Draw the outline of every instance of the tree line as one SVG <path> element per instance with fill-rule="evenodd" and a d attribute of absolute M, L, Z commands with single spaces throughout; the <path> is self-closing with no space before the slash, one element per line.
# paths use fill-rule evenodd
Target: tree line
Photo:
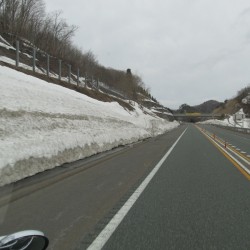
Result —
<path fill-rule="evenodd" d="M 16 40 L 22 40 L 30 42 L 34 46 L 56 58 L 63 60 L 72 65 L 72 69 L 80 68 L 85 74 L 93 77 L 104 83 L 108 86 L 116 89 L 125 94 L 127 98 L 140 102 L 141 96 L 152 97 L 148 88 L 146 88 L 141 78 L 136 75 L 131 73 L 131 70 L 123 71 L 105 67 L 99 64 L 94 54 L 90 51 L 84 52 L 73 43 L 72 39 L 78 28 L 74 25 L 69 25 L 62 16 L 62 12 L 58 11 L 50 13 L 46 13 L 45 6 L 45 2 L 42 0 L 0 0 L 0 34 L 14 46 Z"/>

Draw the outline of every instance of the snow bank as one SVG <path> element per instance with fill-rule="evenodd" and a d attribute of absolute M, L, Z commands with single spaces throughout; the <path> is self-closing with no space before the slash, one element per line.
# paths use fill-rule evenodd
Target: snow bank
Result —
<path fill-rule="evenodd" d="M 241 119 L 237 120 L 235 119 L 235 115 L 244 115 L 244 117 L 246 116 L 245 115 L 242 108 L 238 112 L 233 115 L 227 117 L 226 119 L 222 120 L 213 119 L 200 122 L 200 124 L 208 124 L 224 126 L 234 127 L 247 128 L 247 129 L 250 128 L 250 120 L 249 118 L 245 118 Z"/>
<path fill-rule="evenodd" d="M 11 49 L 15 50 L 16 49 L 12 46 L 0 35 L 0 46 L 6 48 L 7 49 Z"/>
<path fill-rule="evenodd" d="M 117 103 L 107 103 L 95 100 L 79 93 L 44 81 L 13 70 L 9 68 L 0 66 L 0 177 L 0 186 L 10 183 L 45 170 L 53 168 L 64 163 L 74 161 L 104 151 L 109 150 L 117 146 L 135 142 L 142 139 L 163 133 L 178 126 L 178 122 L 170 122 L 150 115 L 151 110 L 141 110 L 137 104 L 134 106 L 135 110 L 133 113 L 126 110 Z"/>
<path fill-rule="evenodd" d="M 16 66 L 16 61 L 8 57 L 2 56 L 0 56 L 0 61 L 5 62 L 14 66 L 15 64 Z M 26 64 L 19 62 L 19 67 L 32 71 L 33 71 L 33 66 L 30 66 Z M 41 74 L 44 74 L 45 76 L 46 72 L 45 70 L 43 71 L 41 70 L 37 67 L 35 68 L 36 72 L 37 72 Z"/>

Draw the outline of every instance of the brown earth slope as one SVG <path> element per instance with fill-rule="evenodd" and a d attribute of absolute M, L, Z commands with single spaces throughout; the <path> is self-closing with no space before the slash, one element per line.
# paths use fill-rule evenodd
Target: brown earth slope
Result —
<path fill-rule="evenodd" d="M 247 97 L 250 93 L 250 86 L 239 91 L 236 97 L 233 98 L 228 100 L 225 100 L 218 108 L 214 109 L 213 113 L 220 114 L 229 114 L 231 115 L 235 113 L 241 109 L 242 108 L 245 114 L 250 115 L 250 103 L 246 104 L 245 105 L 242 101 L 242 99 Z"/>

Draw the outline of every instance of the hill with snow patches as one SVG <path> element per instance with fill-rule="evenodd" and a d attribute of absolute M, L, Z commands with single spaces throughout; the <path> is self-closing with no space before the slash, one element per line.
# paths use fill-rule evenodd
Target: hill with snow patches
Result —
<path fill-rule="evenodd" d="M 121 106 L 116 102 L 102 102 L 91 98 L 75 91 L 56 85 L 47 82 L 3 66 L 0 66 L 0 169 L 0 186 L 10 183 L 60 165 L 67 162 L 71 162 L 80 159 L 123 145 L 161 134 L 174 128 L 180 124 L 175 121 L 170 122 L 155 115 L 151 110 L 141 107 L 136 103 L 134 103 L 134 111 L 130 111 Z"/>
<path fill-rule="evenodd" d="M 227 117 L 226 118 L 221 120 L 215 119 L 207 120 L 199 123 L 204 124 L 216 125 L 220 126 L 231 127 L 241 128 L 250 129 L 250 118 L 246 118 L 246 114 L 244 113 L 243 109 L 240 109 L 239 111 L 232 115 L 227 115 Z M 239 117 L 238 118 L 238 119 L 235 118 Z"/>

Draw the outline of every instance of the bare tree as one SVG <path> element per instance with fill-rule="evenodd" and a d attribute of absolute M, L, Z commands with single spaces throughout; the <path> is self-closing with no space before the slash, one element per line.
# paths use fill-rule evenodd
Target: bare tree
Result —
<path fill-rule="evenodd" d="M 4 32 L 8 32 L 12 34 L 15 32 L 16 28 L 16 23 L 17 15 L 19 4 L 19 0 L 2 0 L 0 4 L 1 18 L 1 23 L 2 31 Z"/>
<path fill-rule="evenodd" d="M 68 24 L 62 17 L 62 13 L 58 11 L 48 14 L 46 14 L 44 0 L 0 0 L 0 32 L 10 39 L 12 43 L 17 38 L 25 43 L 29 42 L 54 57 L 63 60 L 72 65 L 72 70 L 76 70 L 78 67 L 83 72 L 97 79 L 97 78 L 111 88 L 116 89 L 123 93 L 128 98 L 135 101 L 139 101 L 143 100 L 143 96 L 151 97 L 149 89 L 146 88 L 141 78 L 135 74 L 132 74 L 131 70 L 123 71 L 105 67 L 99 64 L 95 56 L 92 51 L 82 52 L 82 50 L 73 44 L 72 39 L 78 27 Z"/>

